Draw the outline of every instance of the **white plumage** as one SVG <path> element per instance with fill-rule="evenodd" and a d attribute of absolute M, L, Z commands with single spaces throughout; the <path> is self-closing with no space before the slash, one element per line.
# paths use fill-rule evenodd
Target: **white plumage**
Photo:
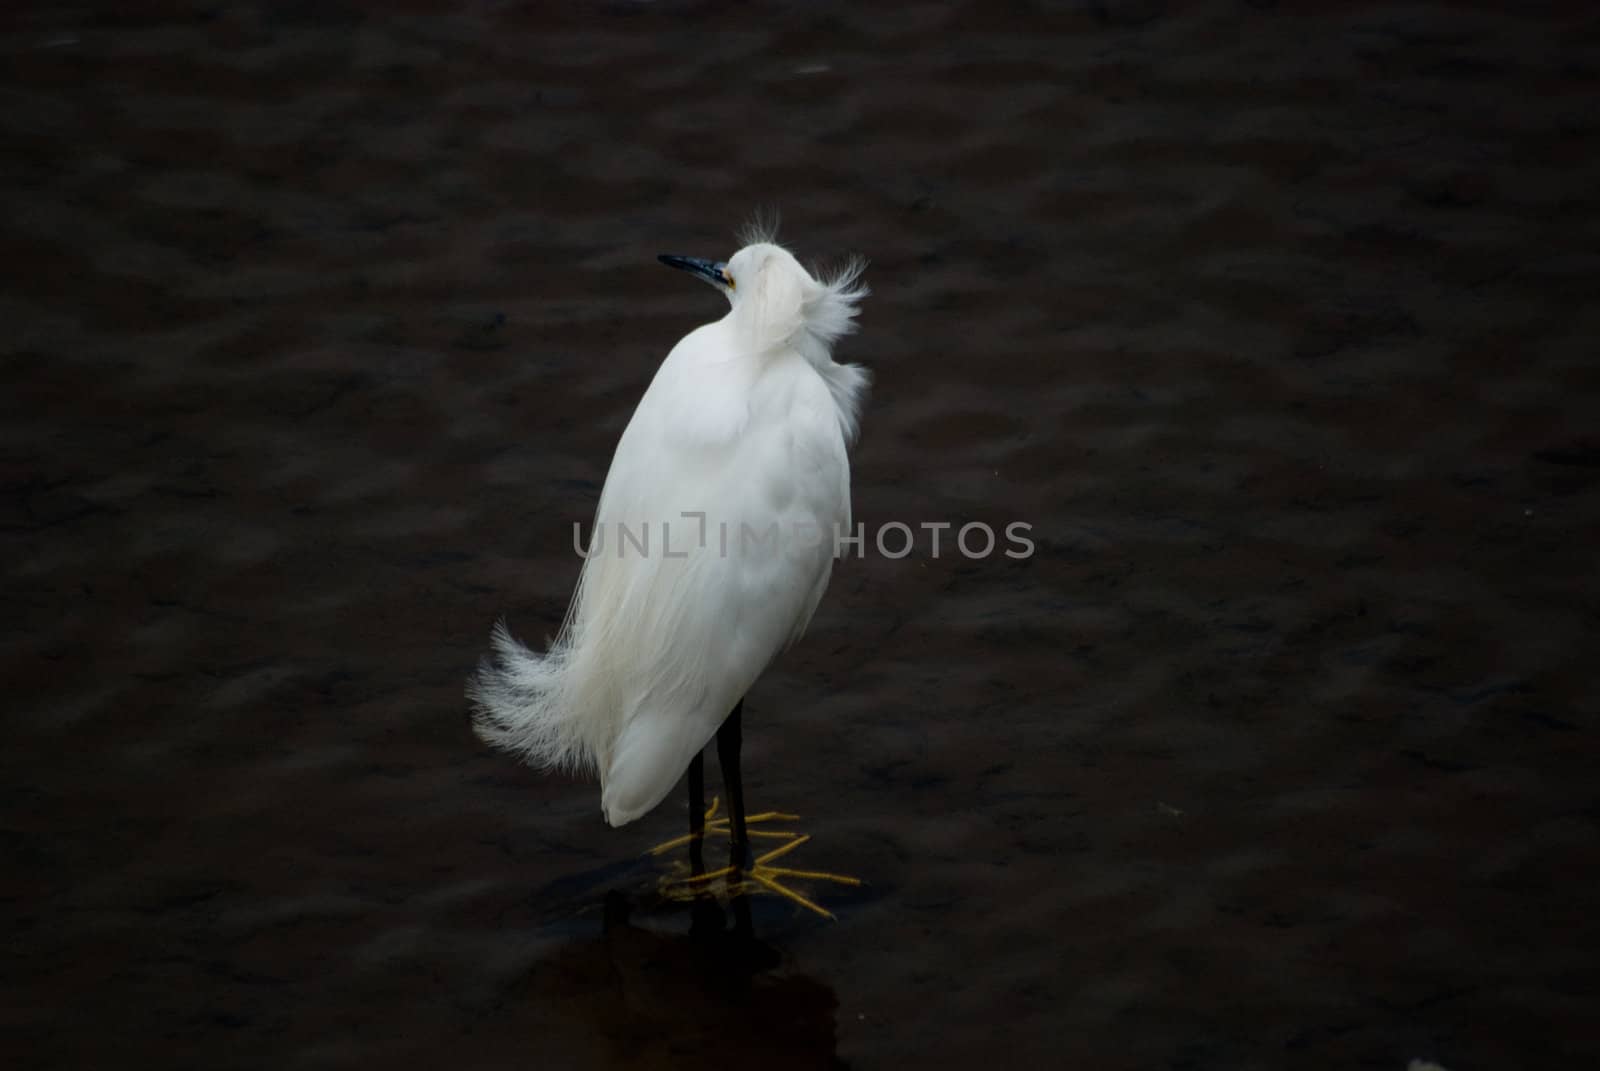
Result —
<path fill-rule="evenodd" d="M 600 499 L 590 551 L 560 633 L 543 656 L 530 651 L 500 623 L 493 632 L 493 650 L 469 685 L 478 735 L 538 766 L 598 771 L 604 815 L 613 827 L 638 819 L 663 799 L 774 656 L 803 633 L 826 587 L 833 562 L 835 532 L 850 532 L 848 448 L 869 379 L 864 369 L 832 361 L 832 344 L 851 329 L 857 303 L 865 294 L 858 263 L 827 281 L 814 279 L 787 250 L 762 238 L 741 249 L 725 264 L 663 257 L 718 285 L 731 300 L 727 316 L 689 332 L 664 359 L 619 441 Z M 775 524 L 779 542 L 765 538 Z"/>

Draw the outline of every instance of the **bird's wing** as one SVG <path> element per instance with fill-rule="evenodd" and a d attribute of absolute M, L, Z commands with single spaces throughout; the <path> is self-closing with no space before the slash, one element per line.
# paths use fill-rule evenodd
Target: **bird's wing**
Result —
<path fill-rule="evenodd" d="M 614 745 L 602 759 L 603 807 L 613 826 L 632 820 L 658 804 L 775 654 L 803 632 L 826 586 L 833 550 L 833 527 L 848 527 L 848 470 L 841 433 L 825 385 L 807 367 L 796 365 L 792 381 L 764 382 L 755 402 L 747 401 L 737 433 L 720 442 L 708 442 L 703 425 L 684 435 L 662 424 L 649 392 L 620 444 L 602 497 L 601 524 L 648 523 L 652 544 L 643 556 L 632 542 L 589 560 L 596 596 L 587 630 L 606 639 L 608 662 L 623 680 L 623 705 Z M 697 380 L 709 419 L 731 428 L 739 422 L 718 410 L 717 389 Z M 667 381 L 662 395 L 675 397 L 686 384 Z M 668 547 L 660 546 L 663 523 L 671 539 Z"/>

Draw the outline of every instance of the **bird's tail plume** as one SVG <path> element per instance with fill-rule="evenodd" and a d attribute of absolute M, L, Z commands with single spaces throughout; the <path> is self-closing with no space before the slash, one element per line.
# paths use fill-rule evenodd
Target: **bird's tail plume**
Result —
<path fill-rule="evenodd" d="M 582 676 L 571 672 L 578 653 L 568 641 L 566 628 L 547 654 L 538 655 L 513 637 L 502 619 L 493 629 L 491 654 L 485 657 L 466 688 L 473 710 L 474 730 L 485 742 L 514 753 L 538 768 L 582 771 L 594 767 L 596 747 L 580 715 L 585 706 L 571 694 L 574 680 Z"/>

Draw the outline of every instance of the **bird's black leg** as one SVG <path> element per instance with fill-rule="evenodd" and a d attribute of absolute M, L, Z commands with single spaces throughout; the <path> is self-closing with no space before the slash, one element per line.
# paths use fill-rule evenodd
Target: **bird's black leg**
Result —
<path fill-rule="evenodd" d="M 689 843 L 691 868 L 692 875 L 697 876 L 704 874 L 703 839 L 705 820 L 703 751 L 695 754 L 688 768 L 689 819 L 691 839 Z"/>
<path fill-rule="evenodd" d="M 656 857 L 690 844 L 692 873 L 686 878 L 662 878 L 661 889 L 669 899 L 695 901 L 695 923 L 691 932 L 723 932 L 724 916 L 714 897 L 714 883 L 720 880 L 733 903 L 735 936 L 741 946 L 755 949 L 748 890 L 774 893 L 818 915 L 833 918 L 831 912 L 787 885 L 791 878 L 860 887 L 860 880 L 846 875 L 796 868 L 790 863 L 773 864 L 810 841 L 810 836 L 780 825 L 798 820 L 798 815 L 769 811 L 747 816 L 741 774 L 742 698 L 717 729 L 717 748 L 729 805 L 726 817 L 707 818 L 704 813 L 704 753 L 692 757 L 688 771 L 691 816 L 689 835 L 675 837 L 650 850 Z M 707 871 L 703 867 L 703 842 L 707 830 L 720 833 L 726 827 L 731 837 L 729 865 Z M 752 856 L 751 837 L 773 840 L 761 856 Z"/>
<path fill-rule="evenodd" d="M 688 771 L 689 818 L 691 838 L 689 842 L 691 877 L 699 877 L 705 873 L 703 846 L 705 824 L 704 777 L 703 752 L 696 754 L 691 761 Z M 695 896 L 691 911 L 691 935 L 720 934 L 724 925 L 723 915 L 715 901 L 705 896 Z"/>
<path fill-rule="evenodd" d="M 740 885 L 739 877 L 750 864 L 750 855 L 740 769 L 740 755 L 742 739 L 742 697 L 720 727 L 717 734 L 718 756 L 728 797 L 731 839 L 730 848 L 730 865 L 735 871 L 735 880 L 730 885 Z M 741 892 L 733 901 L 737 931 L 744 937 L 753 934 L 748 899 Z"/>
<path fill-rule="evenodd" d="M 717 735 L 718 755 L 729 803 L 730 827 L 733 853 L 729 864 L 743 868 L 748 865 L 748 838 L 740 768 L 740 756 L 742 737 L 742 698 L 719 728 Z"/>

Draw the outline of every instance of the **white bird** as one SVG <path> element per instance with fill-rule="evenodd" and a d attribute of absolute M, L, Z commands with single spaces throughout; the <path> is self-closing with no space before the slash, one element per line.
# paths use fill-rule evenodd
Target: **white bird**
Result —
<path fill-rule="evenodd" d="M 468 686 L 479 736 L 539 767 L 598 772 L 603 816 L 612 827 L 632 822 L 656 807 L 688 769 L 692 851 L 698 869 L 698 838 L 703 826 L 702 751 L 715 734 L 727 792 L 735 861 L 748 849 L 738 761 L 744 696 L 771 660 L 803 634 L 829 581 L 837 535 L 850 533 L 849 457 L 869 379 L 864 368 L 832 360 L 833 343 L 855 327 L 862 263 L 820 281 L 765 235 L 756 235 L 725 263 L 663 254 L 660 261 L 694 274 L 727 295 L 729 313 L 686 334 L 664 359 L 619 440 L 600 498 L 589 550 L 561 630 L 544 655 L 528 650 L 500 622 L 492 633 L 493 650 Z"/>

